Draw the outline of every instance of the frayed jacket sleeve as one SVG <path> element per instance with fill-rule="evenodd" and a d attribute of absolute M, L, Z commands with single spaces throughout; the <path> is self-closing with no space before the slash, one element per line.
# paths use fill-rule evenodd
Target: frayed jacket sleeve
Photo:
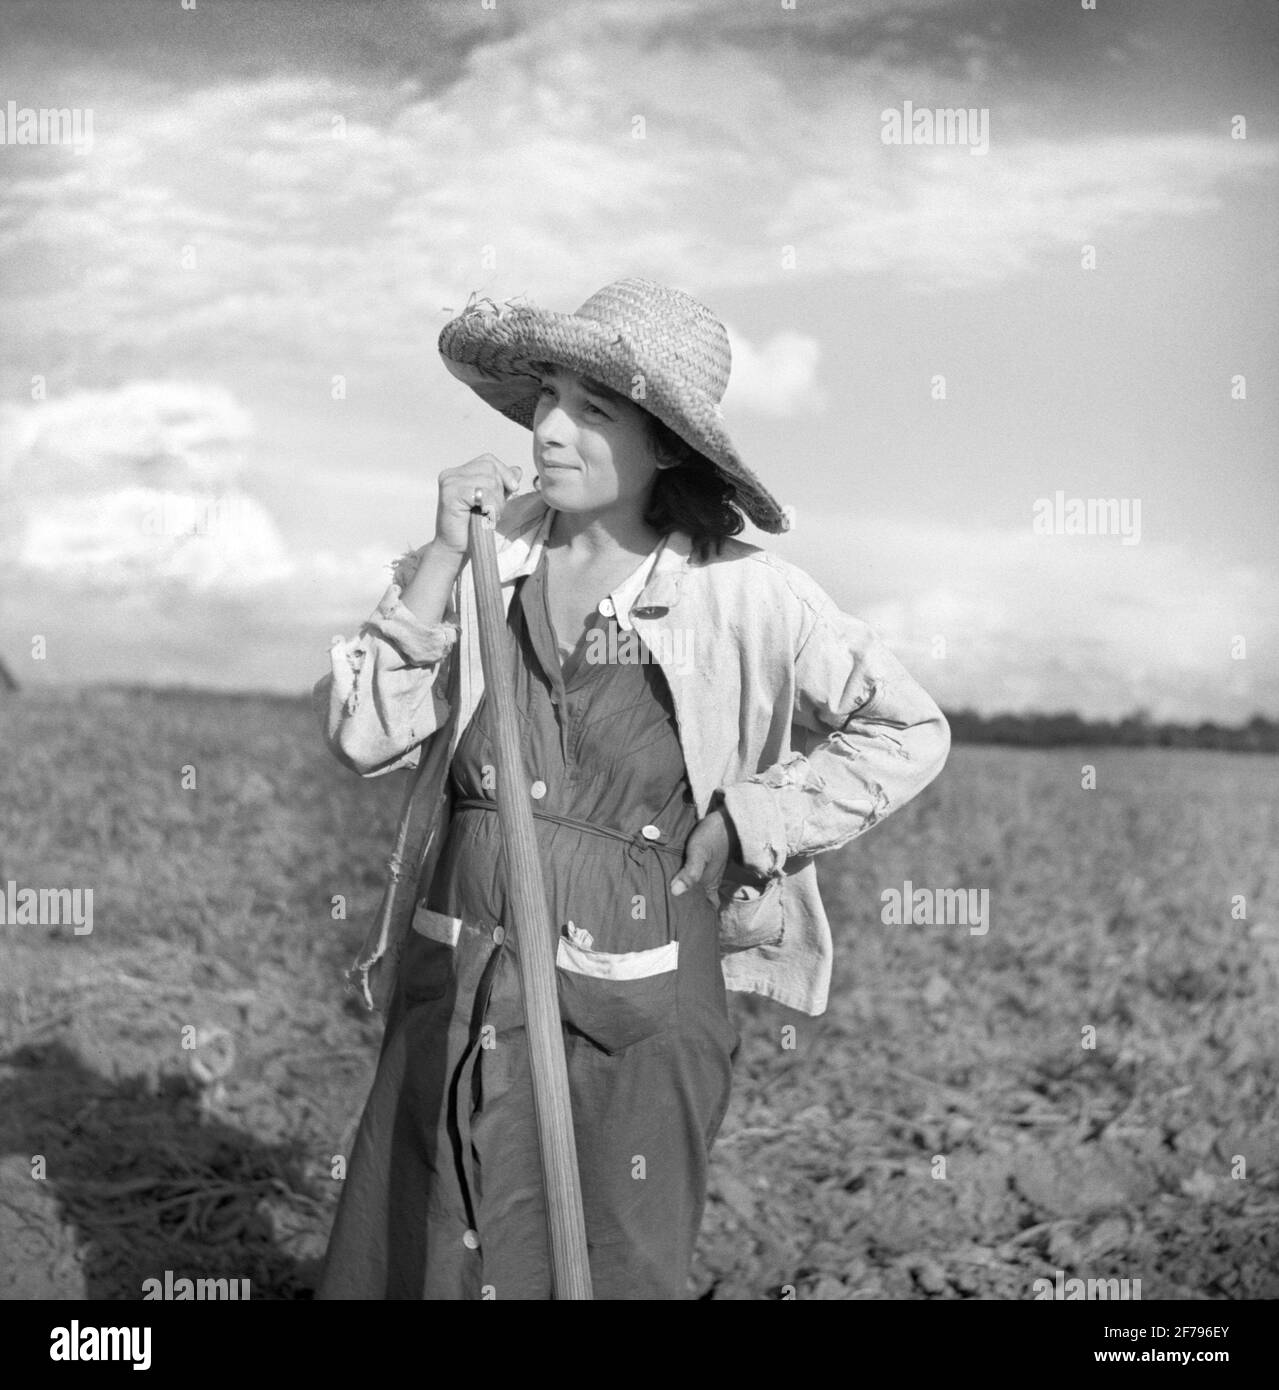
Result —
<path fill-rule="evenodd" d="M 760 875 L 776 876 L 789 856 L 815 854 L 833 849 L 860 835 L 915 796 L 941 771 L 950 750 L 950 728 L 939 707 L 870 628 L 828 600 L 818 607 L 813 625 L 796 658 L 794 723 L 811 737 L 792 737 L 792 745 L 813 745 L 807 754 L 794 751 L 772 766 L 723 790 L 723 805 L 739 836 L 743 864 Z"/>
<path fill-rule="evenodd" d="M 399 559 L 391 585 L 354 639 L 335 639 L 330 651 L 331 670 L 314 687 L 313 700 L 329 746 L 342 763 L 365 776 L 375 776 L 418 763 L 419 747 L 446 724 L 449 712 L 446 691 L 448 663 L 458 644 L 459 630 L 452 598 L 440 624 L 423 623 L 400 601 L 403 590 L 416 572 L 421 556 L 420 550 Z"/>

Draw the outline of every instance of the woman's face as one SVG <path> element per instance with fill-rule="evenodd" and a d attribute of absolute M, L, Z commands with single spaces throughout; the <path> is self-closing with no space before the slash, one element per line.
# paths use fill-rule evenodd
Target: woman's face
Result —
<path fill-rule="evenodd" d="M 658 468 L 643 409 L 630 400 L 574 372 L 550 366 L 541 376 L 542 384 L 533 420 L 533 451 L 543 497 L 554 508 L 567 512 L 587 513 L 629 509 L 642 513 Z"/>

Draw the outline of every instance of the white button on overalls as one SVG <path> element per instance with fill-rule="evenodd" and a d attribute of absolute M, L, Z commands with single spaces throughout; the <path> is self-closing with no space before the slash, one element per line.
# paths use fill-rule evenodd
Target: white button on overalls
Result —
<path fill-rule="evenodd" d="M 471 1229 L 467 1229 L 462 1236 L 462 1242 L 467 1249 L 472 1250 L 477 1250 L 479 1246 L 479 1238 L 477 1232 Z"/>
<path fill-rule="evenodd" d="M 492 934 L 492 939 L 495 944 L 500 946 L 504 942 L 506 934 L 506 930 L 503 925 L 499 924 L 494 927 Z"/>
<path fill-rule="evenodd" d="M 611 599 L 606 597 L 599 603 L 598 608 L 599 613 L 607 618 L 615 615 L 615 608 Z"/>
<path fill-rule="evenodd" d="M 539 779 L 533 782 L 530 788 L 530 794 L 535 799 L 540 799 L 544 798 L 547 792 L 547 786 L 545 782 Z"/>
<path fill-rule="evenodd" d="M 661 832 L 659 828 L 651 824 L 643 826 L 640 833 L 643 837 L 651 841 L 657 840 L 661 838 Z"/>

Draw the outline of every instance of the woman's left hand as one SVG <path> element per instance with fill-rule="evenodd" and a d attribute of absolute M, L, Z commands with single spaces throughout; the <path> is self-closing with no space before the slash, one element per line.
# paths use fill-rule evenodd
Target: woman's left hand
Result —
<path fill-rule="evenodd" d="M 729 818 L 721 808 L 712 811 L 698 823 L 688 837 L 684 864 L 671 881 L 671 894 L 678 897 L 689 887 L 705 882 L 707 889 L 714 889 L 719 882 L 729 859 L 738 848 L 735 831 Z"/>

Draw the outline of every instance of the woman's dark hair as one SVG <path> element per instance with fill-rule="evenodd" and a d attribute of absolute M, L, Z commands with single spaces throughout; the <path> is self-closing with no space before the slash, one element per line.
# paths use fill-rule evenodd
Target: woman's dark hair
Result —
<path fill-rule="evenodd" d="M 746 522 L 737 503 L 735 486 L 714 463 L 695 449 L 655 416 L 645 411 L 645 417 L 655 455 L 665 466 L 658 471 L 653 483 L 649 504 L 644 514 L 644 521 L 664 535 L 677 528 L 692 536 L 696 556 L 704 563 L 710 556 L 712 544 L 717 555 L 722 548 L 722 540 L 741 533 Z"/>

